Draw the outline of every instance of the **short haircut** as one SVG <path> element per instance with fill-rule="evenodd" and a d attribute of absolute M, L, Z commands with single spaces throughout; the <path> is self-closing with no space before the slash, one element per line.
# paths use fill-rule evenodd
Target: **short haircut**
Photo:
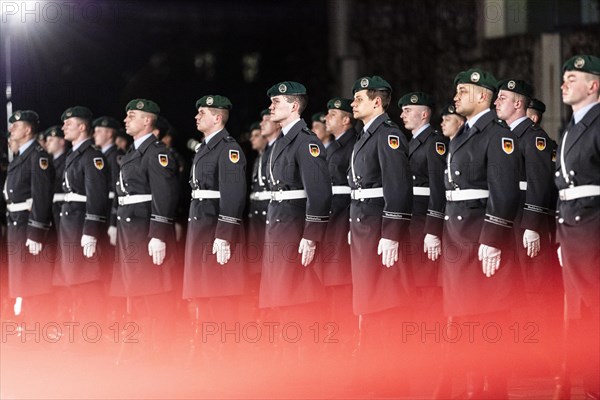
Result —
<path fill-rule="evenodd" d="M 385 111 L 389 105 L 391 101 L 391 91 L 388 90 L 370 89 L 368 90 L 367 91 L 367 96 L 370 100 L 374 100 L 376 97 L 380 97 L 382 101 L 382 106 Z"/>
<path fill-rule="evenodd" d="M 212 115 L 221 115 L 223 125 L 226 125 L 227 121 L 228 123 L 229 115 L 229 110 L 225 109 L 217 108 L 209 108 L 210 111 Z"/>
<path fill-rule="evenodd" d="M 308 104 L 308 96 L 304 94 L 300 95 L 285 95 L 283 96 L 286 100 L 288 103 L 292 103 L 295 101 L 297 101 L 299 105 L 298 110 L 298 114 L 302 114 L 302 113 L 306 108 Z"/>

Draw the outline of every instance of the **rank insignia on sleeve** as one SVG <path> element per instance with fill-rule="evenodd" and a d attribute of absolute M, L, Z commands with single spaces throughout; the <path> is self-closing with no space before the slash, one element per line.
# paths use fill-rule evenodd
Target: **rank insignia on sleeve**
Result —
<path fill-rule="evenodd" d="M 49 164 L 48 158 L 42 157 L 40 157 L 39 161 L 39 165 L 42 170 L 46 170 L 48 168 Z"/>
<path fill-rule="evenodd" d="M 229 150 L 229 159 L 232 163 L 236 164 L 239 160 L 239 151 L 237 150 Z"/>
<path fill-rule="evenodd" d="M 388 135 L 388 145 L 393 149 L 397 149 L 399 146 L 399 137 L 395 135 Z"/>
<path fill-rule="evenodd" d="M 104 161 L 102 158 L 98 157 L 93 159 L 94 163 L 94 165 L 98 170 L 102 170 L 104 167 Z"/>
<path fill-rule="evenodd" d="M 509 138 L 502 138 L 502 144 L 503 150 L 506 154 L 510 154 L 513 153 L 514 149 L 514 143 L 513 139 Z"/>
<path fill-rule="evenodd" d="M 552 152 L 552 162 L 556 162 L 556 155 L 557 153 L 555 149 L 553 149 Z"/>
<path fill-rule="evenodd" d="M 546 146 L 546 139 L 543 137 L 536 137 L 536 145 L 537 149 L 541 151 L 545 150 Z"/>
<path fill-rule="evenodd" d="M 166 167 L 167 166 L 169 162 L 167 154 L 159 154 L 158 157 L 159 164 L 164 167 Z"/>
<path fill-rule="evenodd" d="M 310 154 L 314 157 L 318 157 L 320 154 L 320 149 L 318 145 L 314 144 L 309 144 L 309 150 Z"/>
<path fill-rule="evenodd" d="M 439 155 L 444 155 L 446 152 L 446 148 L 445 143 L 441 142 L 436 142 L 436 150 Z"/>

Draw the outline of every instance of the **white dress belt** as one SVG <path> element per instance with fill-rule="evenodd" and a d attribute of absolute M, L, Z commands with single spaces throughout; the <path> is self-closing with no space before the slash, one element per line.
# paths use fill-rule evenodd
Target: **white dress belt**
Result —
<path fill-rule="evenodd" d="M 66 193 L 64 199 L 65 202 L 86 202 L 87 200 L 87 196 L 78 194 L 76 193 L 68 192 L 70 193 Z"/>
<path fill-rule="evenodd" d="M 559 197 L 561 201 L 567 201 L 585 197 L 600 196 L 600 185 L 583 185 L 559 190 Z"/>
<path fill-rule="evenodd" d="M 413 187 L 413 195 L 418 196 L 430 196 L 430 188 L 428 187 Z"/>
<path fill-rule="evenodd" d="M 271 200 L 276 201 L 290 200 L 307 198 L 307 194 L 305 190 L 287 190 L 285 191 L 282 190 L 278 191 L 271 191 Z"/>
<path fill-rule="evenodd" d="M 17 212 L 31 210 L 32 202 L 33 204 L 33 200 L 34 199 L 30 198 L 24 202 L 7 204 L 7 210 L 10 212 Z"/>
<path fill-rule="evenodd" d="M 269 191 L 260 191 L 258 192 L 252 192 L 250 195 L 250 200 L 255 201 L 262 201 L 271 200 L 271 192 Z"/>
<path fill-rule="evenodd" d="M 346 194 L 348 195 L 351 194 L 351 188 L 348 186 L 332 186 L 332 193 L 333 195 Z"/>
<path fill-rule="evenodd" d="M 55 193 L 53 196 L 53 202 L 63 202 L 65 198 L 66 193 Z"/>
<path fill-rule="evenodd" d="M 446 190 L 446 197 L 447 201 L 460 201 L 478 199 L 489 198 L 489 190 L 477 189 L 458 189 L 456 190 Z"/>
<path fill-rule="evenodd" d="M 218 199 L 222 196 L 220 196 L 220 191 L 196 189 L 192 191 L 192 198 L 195 199 Z"/>
<path fill-rule="evenodd" d="M 373 198 L 378 198 L 383 197 L 383 190 L 382 186 L 377 188 L 373 188 L 357 189 L 351 191 L 351 199 L 355 200 L 359 200 Z"/>
<path fill-rule="evenodd" d="M 520 190 L 525 191 L 527 190 L 528 184 L 527 186 L 527 181 L 519 181 L 519 186 Z"/>
<path fill-rule="evenodd" d="M 152 195 L 150 194 L 138 194 L 136 195 L 132 195 L 118 196 L 118 203 L 120 206 L 140 203 L 152 201 Z"/>

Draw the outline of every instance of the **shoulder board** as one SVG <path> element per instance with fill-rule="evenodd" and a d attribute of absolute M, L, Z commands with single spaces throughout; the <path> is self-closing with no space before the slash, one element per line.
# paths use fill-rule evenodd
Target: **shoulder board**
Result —
<path fill-rule="evenodd" d="M 537 131 L 538 131 L 542 130 L 541 126 L 537 124 L 535 124 L 535 123 L 531 125 L 530 129 Z"/>
<path fill-rule="evenodd" d="M 233 137 L 229 136 L 226 136 L 224 139 L 224 141 L 229 142 L 236 142 L 236 141 Z"/>
<path fill-rule="evenodd" d="M 44 150 L 38 143 L 35 147 L 35 150 L 38 152 L 43 152 Z"/>
<path fill-rule="evenodd" d="M 304 127 L 303 129 L 302 127 L 302 132 L 305 132 L 303 133 L 310 135 L 315 136 L 317 135 L 308 128 L 309 127 Z"/>
<path fill-rule="evenodd" d="M 495 122 L 499 125 L 505 128 L 506 128 L 510 129 L 507 123 L 503 120 L 499 119 L 495 119 Z"/>
<path fill-rule="evenodd" d="M 386 125 L 390 127 L 397 128 L 399 129 L 398 125 L 393 121 L 391 120 L 387 120 L 383 123 Z"/>

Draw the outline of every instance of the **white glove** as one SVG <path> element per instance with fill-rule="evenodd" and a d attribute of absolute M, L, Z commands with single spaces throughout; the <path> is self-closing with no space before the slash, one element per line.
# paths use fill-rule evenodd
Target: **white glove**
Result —
<path fill-rule="evenodd" d="M 399 246 L 398 242 L 389 239 L 381 238 L 378 245 L 377 254 L 382 256 L 382 264 L 388 268 L 390 268 L 398 259 L 398 246 Z"/>
<path fill-rule="evenodd" d="M 440 239 L 436 235 L 426 234 L 424 240 L 424 244 L 423 251 L 428 254 L 428 258 L 432 261 L 436 261 L 440 256 L 442 254 L 441 243 Z"/>
<path fill-rule="evenodd" d="M 563 266 L 564 268 L 562 257 L 561 247 L 560 246 L 557 248 L 557 252 L 559 263 L 562 269 Z"/>
<path fill-rule="evenodd" d="M 96 250 L 97 239 L 92 236 L 83 234 L 81 238 L 81 246 L 83 249 L 83 253 L 85 257 L 89 258 L 93 257 L 94 254 Z"/>
<path fill-rule="evenodd" d="M 17 297 L 15 300 L 15 302 L 13 308 L 15 316 L 19 316 L 21 314 L 22 306 L 22 299 L 21 297 Z"/>
<path fill-rule="evenodd" d="M 315 241 L 310 240 L 302 238 L 298 249 L 298 253 L 302 254 L 302 258 L 301 262 L 303 266 L 307 267 L 311 263 L 314 258 L 316 249 L 316 245 Z"/>
<path fill-rule="evenodd" d="M 226 240 L 215 238 L 212 249 L 212 254 L 216 254 L 217 262 L 222 265 L 226 264 L 229 260 L 231 256 L 230 244 Z"/>
<path fill-rule="evenodd" d="M 33 241 L 34 240 L 28 239 L 27 239 L 25 244 L 28 248 L 30 253 L 33 255 L 38 255 L 42 250 L 42 243 Z"/>
<path fill-rule="evenodd" d="M 179 223 L 175 223 L 174 225 L 175 229 L 175 236 L 176 242 L 180 242 L 182 238 L 183 232 L 183 228 L 182 224 Z"/>
<path fill-rule="evenodd" d="M 348 245 L 351 245 L 351 231 L 348 231 L 347 239 L 348 243 Z"/>
<path fill-rule="evenodd" d="M 482 268 L 483 272 L 488 278 L 492 276 L 499 269 L 501 258 L 501 250 L 493 247 L 482 244 L 480 244 L 478 255 L 479 260 L 482 261 Z"/>
<path fill-rule="evenodd" d="M 152 257 L 154 265 L 160 265 L 163 263 L 166 253 L 166 243 L 156 238 L 151 238 L 148 244 L 148 254 Z"/>
<path fill-rule="evenodd" d="M 107 231 L 109 238 L 110 245 L 115 246 L 116 246 L 117 234 L 117 230 L 116 226 L 110 226 Z"/>
<path fill-rule="evenodd" d="M 532 258 L 538 255 L 540 248 L 540 237 L 538 233 L 534 231 L 530 230 L 525 230 L 523 236 L 523 246 L 527 251 L 527 255 Z"/>

